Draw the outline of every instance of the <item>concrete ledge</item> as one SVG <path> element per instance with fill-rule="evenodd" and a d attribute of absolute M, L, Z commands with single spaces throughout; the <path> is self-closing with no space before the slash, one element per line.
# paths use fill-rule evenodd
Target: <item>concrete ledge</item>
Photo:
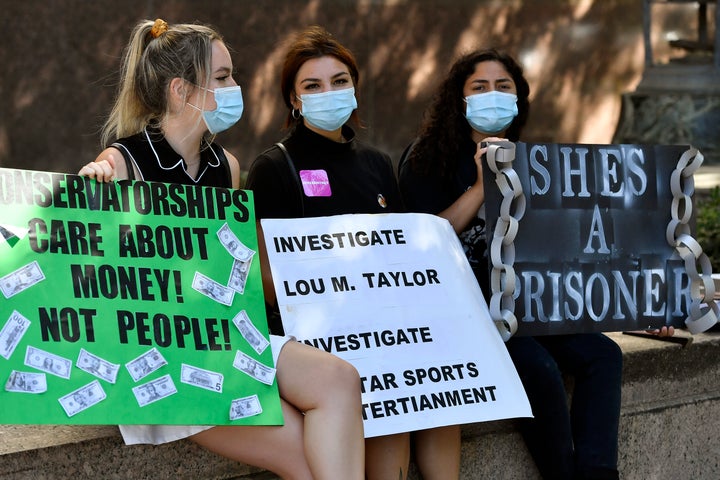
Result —
<path fill-rule="evenodd" d="M 231 479 L 245 478 L 252 479 L 277 478 L 259 469 L 227 460 L 203 449 L 190 441 L 180 441 L 158 446 L 136 445 L 130 446 L 124 445 L 117 427 L 99 426 L 46 426 L 24 425 L 12 426 L 2 425 L 0 429 L 0 448 L 0 479 L 6 480 L 99 479 L 117 480 L 124 479 Z"/>
<path fill-rule="evenodd" d="M 622 347 L 625 359 L 622 415 L 620 427 L 620 469 L 623 480 L 672 479 L 720 479 L 720 434 L 720 331 L 694 335 L 687 349 L 676 343 L 633 337 L 615 332 L 608 335 Z M 124 446 L 116 426 L 4 426 L 0 427 L 0 478 L 10 480 L 31 479 L 148 479 L 240 479 L 265 480 L 278 478 L 267 472 L 226 460 L 208 452 L 186 440 L 160 446 Z M 464 425 L 461 479 L 484 479 L 531 480 L 540 478 L 512 420 Z M 413 466 L 410 473 L 413 479 L 419 478 Z"/>

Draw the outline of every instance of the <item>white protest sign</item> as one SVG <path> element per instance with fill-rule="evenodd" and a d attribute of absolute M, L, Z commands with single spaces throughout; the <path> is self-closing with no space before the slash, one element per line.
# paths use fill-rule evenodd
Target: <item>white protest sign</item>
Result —
<path fill-rule="evenodd" d="M 363 416 L 366 437 L 370 437 L 447 425 L 532 416 L 524 390 L 499 334 L 489 315 L 487 306 L 455 233 L 447 221 L 436 216 L 421 214 L 389 214 L 385 215 L 352 215 L 299 219 L 263 219 L 262 225 L 284 329 L 301 341 L 332 353 L 351 362 L 360 372 L 363 388 Z"/>

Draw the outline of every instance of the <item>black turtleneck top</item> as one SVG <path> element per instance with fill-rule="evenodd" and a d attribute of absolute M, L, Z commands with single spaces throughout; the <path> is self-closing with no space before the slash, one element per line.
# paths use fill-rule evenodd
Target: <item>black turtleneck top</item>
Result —
<path fill-rule="evenodd" d="M 281 150 L 275 145 L 257 157 L 250 169 L 245 188 L 253 191 L 256 219 L 312 217 L 355 213 L 389 213 L 402 211 L 402 204 L 392 164 L 388 155 L 357 140 L 354 131 L 348 126 L 343 127 L 344 143 L 335 142 L 312 131 L 299 122 L 290 134 L 283 141 L 296 171 L 291 170 Z M 301 209 L 300 197 L 303 205 Z"/>

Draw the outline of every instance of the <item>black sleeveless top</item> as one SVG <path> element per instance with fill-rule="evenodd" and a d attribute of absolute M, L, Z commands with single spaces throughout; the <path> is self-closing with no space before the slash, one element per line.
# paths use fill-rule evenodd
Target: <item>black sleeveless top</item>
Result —
<path fill-rule="evenodd" d="M 197 177 L 193 178 L 186 171 L 187 165 L 180 155 L 174 151 L 160 131 L 147 127 L 141 132 L 132 136 L 117 140 L 110 145 L 122 153 L 127 166 L 129 180 L 136 180 L 133 168 L 133 164 L 141 174 L 137 180 L 231 188 L 232 182 L 230 169 L 228 161 L 221 146 L 214 143 L 207 143 L 204 139 L 200 157 L 200 165 Z"/>

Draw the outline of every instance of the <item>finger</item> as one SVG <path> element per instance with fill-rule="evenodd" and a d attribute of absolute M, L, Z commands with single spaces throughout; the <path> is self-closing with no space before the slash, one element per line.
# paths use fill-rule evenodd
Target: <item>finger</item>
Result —
<path fill-rule="evenodd" d="M 113 171 L 114 172 L 116 164 L 115 161 L 114 157 L 112 153 L 110 153 L 106 159 L 108 163 Z"/>
<path fill-rule="evenodd" d="M 102 161 L 98 163 L 103 171 L 103 181 L 108 182 L 114 180 L 115 176 L 114 163 L 111 158 L 112 157 L 110 154 L 109 158 Z"/>
<path fill-rule="evenodd" d="M 663 327 L 659 329 L 646 329 L 645 332 L 652 335 L 660 336 L 664 336 L 663 330 L 664 332 L 665 328 L 666 327 Z"/>
<path fill-rule="evenodd" d="M 671 327 L 663 326 L 662 328 L 658 329 L 654 329 L 646 330 L 646 332 L 661 337 L 670 337 L 674 335 L 674 327 L 670 326 Z"/>
<path fill-rule="evenodd" d="M 478 142 L 475 155 L 474 158 L 476 162 L 476 163 L 480 164 L 482 156 L 487 152 L 488 147 L 487 142 L 483 141 L 479 142 Z"/>
<path fill-rule="evenodd" d="M 486 153 L 490 142 L 502 142 L 506 140 L 499 137 L 488 137 L 479 142 L 478 142 L 477 146 L 476 155 L 481 156 Z"/>
<path fill-rule="evenodd" d="M 106 160 L 103 160 L 99 162 L 92 162 L 84 166 L 79 172 L 80 175 L 84 175 L 90 178 L 93 178 L 101 182 L 108 182 L 114 179 L 114 170 Z"/>
<path fill-rule="evenodd" d="M 99 162 L 95 162 L 94 167 L 96 174 L 95 176 L 96 180 L 103 182 L 110 182 L 112 174 L 112 169 L 107 162 L 108 161 L 103 160 Z"/>
<path fill-rule="evenodd" d="M 95 163 L 96 162 L 92 162 L 90 163 L 85 165 L 78 171 L 78 175 L 81 175 L 86 176 L 90 178 L 96 178 L 99 172 Z"/>

